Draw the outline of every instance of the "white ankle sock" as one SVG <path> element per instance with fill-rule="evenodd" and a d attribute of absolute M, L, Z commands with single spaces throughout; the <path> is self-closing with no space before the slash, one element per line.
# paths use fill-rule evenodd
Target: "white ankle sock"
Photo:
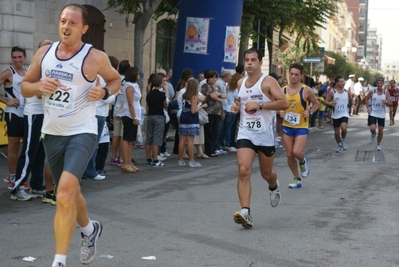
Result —
<path fill-rule="evenodd" d="M 59 263 L 57 262 L 64 264 L 62 265 L 66 266 L 66 261 L 67 255 L 55 254 L 54 260 L 53 262 L 53 266 L 57 263 Z"/>
<path fill-rule="evenodd" d="M 91 220 L 90 219 L 88 225 L 84 227 L 80 227 L 82 231 L 85 236 L 90 236 L 94 231 L 94 226 Z"/>

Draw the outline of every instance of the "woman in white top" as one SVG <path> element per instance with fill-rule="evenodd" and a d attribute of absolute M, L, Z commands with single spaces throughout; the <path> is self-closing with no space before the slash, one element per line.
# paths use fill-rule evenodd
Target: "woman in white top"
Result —
<path fill-rule="evenodd" d="M 136 142 L 138 127 L 140 123 L 141 115 L 141 107 L 140 103 L 141 95 L 141 90 L 137 82 L 140 78 L 140 73 L 137 67 L 131 67 L 126 71 L 125 76 L 125 85 L 121 88 L 123 97 L 123 101 L 121 110 L 119 114 L 122 118 L 123 126 L 123 136 L 121 148 L 122 156 L 123 163 L 121 167 L 121 172 L 126 173 L 133 173 L 140 170 L 132 162 L 132 145 L 135 140 Z"/>

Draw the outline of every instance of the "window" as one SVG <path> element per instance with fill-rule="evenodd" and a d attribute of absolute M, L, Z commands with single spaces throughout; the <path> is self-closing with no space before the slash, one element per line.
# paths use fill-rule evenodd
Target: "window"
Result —
<path fill-rule="evenodd" d="M 165 19 L 157 23 L 157 29 L 156 34 L 157 32 L 156 47 L 156 68 L 171 68 L 173 64 L 174 53 L 177 27 L 177 25 L 175 21 Z"/>

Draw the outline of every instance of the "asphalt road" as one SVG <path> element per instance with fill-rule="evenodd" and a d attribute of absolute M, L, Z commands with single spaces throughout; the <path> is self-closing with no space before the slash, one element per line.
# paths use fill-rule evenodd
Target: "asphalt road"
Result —
<path fill-rule="evenodd" d="M 253 165 L 251 214 L 254 222 L 253 229 L 245 229 L 233 222 L 233 213 L 240 209 L 236 189 L 237 167 L 234 153 L 207 160 L 201 160 L 202 168 L 177 167 L 177 156 L 173 155 L 165 161 L 166 166 L 161 168 L 146 167 L 143 149 L 133 151 L 141 171 L 134 174 L 121 174 L 117 168 L 107 165 L 110 174 L 104 181 L 82 180 L 82 186 L 88 205 L 90 217 L 101 222 L 104 226 L 103 234 L 98 242 L 98 256 L 90 266 L 160 266 L 164 267 L 213 266 L 223 267 L 272 266 L 399 266 L 398 245 L 398 232 L 399 226 L 398 199 L 398 148 L 399 124 L 386 127 L 381 152 L 375 151 L 375 144 L 368 145 L 369 135 L 365 113 L 350 119 L 347 141 L 350 150 L 337 154 L 332 127 L 328 125 L 322 130 L 316 129 L 311 131 L 305 151 L 309 160 L 310 176 L 303 180 L 303 188 L 289 190 L 288 185 L 293 179 L 287 165 L 284 150 L 277 150 L 274 166 L 280 183 L 282 199 L 277 209 L 270 206 L 267 185 L 260 177 L 257 160 Z M 52 225 L 55 208 L 36 199 L 28 202 L 11 201 L 4 183 L 0 193 L 0 222 L 1 226 L 0 267 L 16 267 L 51 266 L 54 252 Z M 67 261 L 68 266 L 82 266 L 79 261 L 80 232 L 78 226 L 73 237 Z M 5 159 L 0 156 L 0 175 L 4 176 L 7 171 Z M 30 256 L 37 259 L 33 262 L 24 262 L 23 258 Z M 142 260 L 146 256 L 155 256 L 157 260 Z M 168 143 L 171 152 L 172 143 Z"/>

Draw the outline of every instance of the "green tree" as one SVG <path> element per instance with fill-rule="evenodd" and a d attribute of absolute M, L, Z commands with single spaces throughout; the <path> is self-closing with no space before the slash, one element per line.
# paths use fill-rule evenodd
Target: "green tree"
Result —
<path fill-rule="evenodd" d="M 264 33 L 257 33 L 247 27 L 242 29 L 241 36 L 257 36 L 257 34 L 263 35 L 266 39 L 268 52 L 272 56 L 273 44 L 273 35 L 275 29 L 279 34 L 279 48 L 283 45 L 282 35 L 285 33 L 295 37 L 295 44 L 303 50 L 306 56 L 311 51 L 317 49 L 320 37 L 315 30 L 319 27 L 324 28 L 323 24 L 327 22 L 329 17 L 335 13 L 337 8 L 336 4 L 342 0 L 335 1 L 327 0 L 245 0 L 243 12 L 246 15 L 242 17 L 242 24 L 250 24 L 259 19 L 266 22 L 266 30 Z M 241 43 L 241 48 L 245 47 L 248 41 L 244 39 Z M 271 67 L 272 57 L 270 55 L 269 59 L 269 68 Z"/>
<path fill-rule="evenodd" d="M 143 68 L 143 55 L 144 33 L 147 26 L 154 13 L 162 1 L 163 0 L 108 0 L 107 5 L 107 9 L 116 9 L 118 13 L 123 14 L 133 14 L 134 16 L 133 22 L 134 26 L 134 66 L 138 67 L 141 71 Z"/>

